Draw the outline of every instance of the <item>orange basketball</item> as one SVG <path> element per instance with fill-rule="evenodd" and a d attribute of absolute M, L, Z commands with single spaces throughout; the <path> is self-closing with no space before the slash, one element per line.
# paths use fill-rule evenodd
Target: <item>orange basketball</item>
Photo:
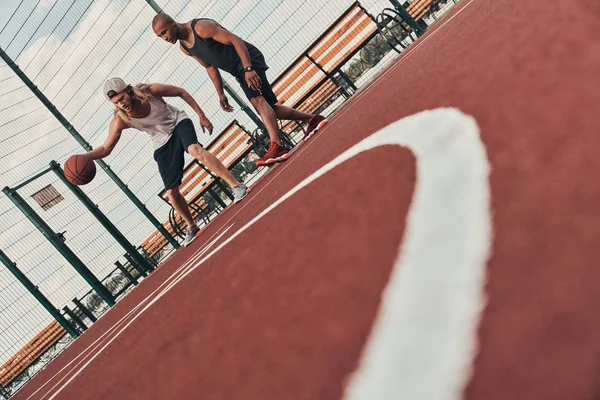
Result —
<path fill-rule="evenodd" d="M 76 185 L 84 185 L 92 181 L 96 173 L 96 167 L 94 162 L 88 155 L 73 155 L 64 163 L 64 175 L 68 181 Z"/>

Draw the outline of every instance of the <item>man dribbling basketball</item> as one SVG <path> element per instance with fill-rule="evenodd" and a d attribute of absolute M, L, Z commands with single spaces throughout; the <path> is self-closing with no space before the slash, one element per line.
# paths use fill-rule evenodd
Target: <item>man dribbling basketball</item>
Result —
<path fill-rule="evenodd" d="M 259 114 L 268 132 L 270 139 L 270 146 L 265 156 L 255 162 L 258 166 L 284 161 L 289 157 L 288 150 L 281 145 L 277 119 L 302 121 L 308 124 L 304 140 L 308 139 L 318 132 L 328 122 L 323 116 L 305 113 L 277 103 L 277 98 L 267 80 L 266 71 L 268 67 L 262 53 L 254 46 L 225 29 L 215 21 L 206 18 L 196 19 L 186 23 L 175 22 L 171 17 L 163 13 L 159 13 L 153 18 L 152 26 L 155 33 L 165 41 L 174 44 L 178 41 L 184 54 L 193 58 L 205 67 L 218 93 L 221 106 L 227 113 L 233 110 L 224 93 L 222 80 L 219 69 L 223 70 L 233 75 L 239 83 L 245 94 Z"/>
<path fill-rule="evenodd" d="M 187 246 L 195 237 L 200 229 L 195 223 L 186 200 L 179 190 L 183 178 L 184 160 L 184 152 L 187 152 L 211 171 L 224 180 L 233 188 L 234 202 L 238 202 L 247 195 L 247 187 L 236 180 L 226 167 L 212 154 L 202 148 L 198 142 L 193 124 L 185 112 L 164 102 L 164 97 L 180 97 L 198 114 L 202 130 L 212 134 L 213 125 L 190 94 L 182 88 L 163 84 L 139 84 L 135 86 L 128 85 L 120 78 L 111 78 L 104 85 L 103 93 L 116 107 L 113 118 L 109 126 L 109 134 L 104 144 L 85 154 L 93 159 L 104 158 L 110 154 L 119 140 L 124 129 L 134 128 L 148 133 L 154 145 L 154 158 L 157 163 L 169 201 L 176 211 L 181 215 L 188 226 L 183 244 Z"/>

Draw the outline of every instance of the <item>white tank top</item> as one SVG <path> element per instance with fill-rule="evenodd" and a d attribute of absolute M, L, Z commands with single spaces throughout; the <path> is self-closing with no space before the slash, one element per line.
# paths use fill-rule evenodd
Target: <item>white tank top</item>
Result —
<path fill-rule="evenodd" d="M 151 108 L 148 116 L 141 118 L 132 118 L 119 111 L 118 115 L 131 127 L 147 133 L 150 137 L 153 143 L 155 150 L 166 144 L 172 135 L 177 124 L 184 119 L 189 119 L 188 115 L 184 111 L 179 109 L 156 98 L 146 91 Z M 135 87 L 142 88 L 141 83 Z"/>

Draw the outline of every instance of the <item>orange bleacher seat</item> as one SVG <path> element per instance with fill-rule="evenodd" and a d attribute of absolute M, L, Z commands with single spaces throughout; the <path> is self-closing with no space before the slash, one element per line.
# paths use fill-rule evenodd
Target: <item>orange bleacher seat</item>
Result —
<path fill-rule="evenodd" d="M 45 353 L 63 337 L 66 333 L 63 327 L 56 321 L 54 321 L 47 326 L 6 362 L 0 368 L 0 385 L 5 388 Z"/>
<path fill-rule="evenodd" d="M 359 3 L 355 2 L 344 12 L 340 18 L 298 58 L 272 84 L 273 89 L 278 98 L 279 103 L 308 112 L 316 111 L 342 89 L 332 81 L 332 75 L 368 41 L 377 34 L 377 27 L 372 18 Z M 284 132 L 289 133 L 297 128 L 299 124 L 286 122 L 283 128 Z M 336 85 L 338 90 L 326 89 L 320 89 L 324 85 Z"/>

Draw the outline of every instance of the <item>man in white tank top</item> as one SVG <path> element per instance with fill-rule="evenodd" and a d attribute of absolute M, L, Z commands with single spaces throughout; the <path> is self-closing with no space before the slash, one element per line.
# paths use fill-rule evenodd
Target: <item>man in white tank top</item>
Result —
<path fill-rule="evenodd" d="M 134 128 L 147 133 L 154 144 L 154 155 L 170 203 L 185 221 L 188 227 L 183 245 L 187 246 L 195 237 L 200 230 L 194 221 L 186 200 L 179 190 L 183 177 L 184 155 L 186 151 L 213 173 L 228 183 L 233 189 L 234 201 L 238 202 L 247 195 L 247 187 L 236 180 L 227 168 L 212 154 L 202 148 L 198 142 L 193 124 L 185 112 L 166 103 L 164 97 L 181 97 L 198 115 L 202 130 L 212 134 L 213 126 L 202 110 L 190 94 L 182 88 L 163 84 L 140 84 L 133 87 L 127 84 L 120 78 L 112 78 L 105 83 L 103 93 L 116 107 L 113 118 L 109 126 L 109 134 L 104 144 L 87 153 L 92 159 L 106 158 L 115 147 L 125 129 Z"/>

